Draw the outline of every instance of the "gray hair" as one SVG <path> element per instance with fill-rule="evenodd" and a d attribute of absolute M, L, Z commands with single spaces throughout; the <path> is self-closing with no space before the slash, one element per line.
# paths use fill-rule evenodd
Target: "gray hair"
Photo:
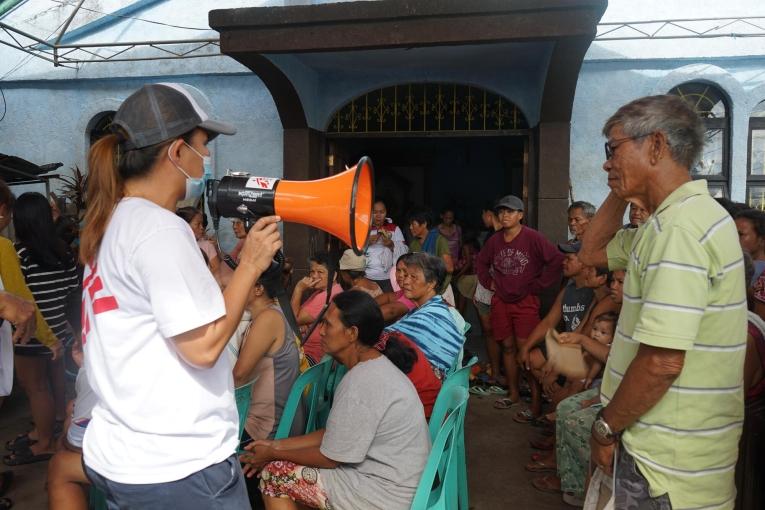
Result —
<path fill-rule="evenodd" d="M 414 253 L 410 253 L 408 257 L 404 259 L 404 264 L 408 267 L 419 267 L 423 272 L 424 279 L 426 283 L 434 282 L 436 293 L 442 287 L 446 276 L 446 268 L 443 260 L 439 257 L 431 255 L 425 252 L 418 252 Z"/>
<path fill-rule="evenodd" d="M 571 213 L 570 212 L 575 209 L 581 209 L 583 214 L 590 219 L 595 215 L 596 211 L 596 207 L 592 204 L 588 202 L 584 201 L 574 201 L 568 208 L 567 212 Z"/>
<path fill-rule="evenodd" d="M 607 138 L 612 130 L 617 125 L 621 126 L 625 136 L 632 137 L 645 136 L 655 132 L 662 132 L 666 137 L 672 159 L 689 170 L 698 159 L 704 144 L 705 128 L 700 118 L 690 105 L 680 97 L 673 95 L 658 95 L 639 98 L 621 107 L 606 121 L 602 133 Z"/>

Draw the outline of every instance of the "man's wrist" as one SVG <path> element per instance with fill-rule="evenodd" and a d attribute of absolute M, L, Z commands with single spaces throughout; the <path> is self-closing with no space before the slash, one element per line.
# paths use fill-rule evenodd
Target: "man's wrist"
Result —
<path fill-rule="evenodd" d="M 602 446 L 610 446 L 619 441 L 622 432 L 615 431 L 611 426 L 608 420 L 605 416 L 605 411 L 606 407 L 603 407 L 597 414 L 591 429 L 591 435 L 596 442 Z"/>

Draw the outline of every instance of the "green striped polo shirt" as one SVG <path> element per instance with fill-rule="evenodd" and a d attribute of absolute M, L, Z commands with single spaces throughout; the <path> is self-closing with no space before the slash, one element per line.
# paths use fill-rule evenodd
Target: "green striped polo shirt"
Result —
<path fill-rule="evenodd" d="M 742 253 L 732 217 L 708 193 L 706 180 L 687 182 L 669 195 L 651 217 L 638 230 L 621 230 L 609 244 L 607 251 L 610 270 L 626 269 L 623 303 L 601 388 L 604 406 L 610 402 L 641 343 L 686 351 L 684 369 L 663 398 L 623 433 L 622 442 L 649 483 L 653 497 L 668 493 L 674 509 L 733 509 L 735 496 L 734 473 L 744 413 L 743 366 L 746 347 L 747 310 Z"/>

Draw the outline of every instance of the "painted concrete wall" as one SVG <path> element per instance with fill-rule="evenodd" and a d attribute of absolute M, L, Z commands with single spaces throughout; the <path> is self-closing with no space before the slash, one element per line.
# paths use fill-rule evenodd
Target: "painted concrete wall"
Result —
<path fill-rule="evenodd" d="M 607 118 L 623 104 L 641 96 L 665 93 L 675 86 L 688 81 L 699 80 L 714 84 L 727 96 L 730 106 L 730 176 L 729 189 L 732 200 L 744 201 L 746 192 L 747 143 L 749 115 L 758 102 L 765 100 L 765 37 L 721 37 L 657 40 L 595 41 L 589 49 L 579 77 L 572 116 L 570 157 L 571 163 L 571 178 L 575 199 L 589 201 L 597 205 L 604 199 L 608 191 L 602 166 L 604 158 L 602 127 Z M 760 0 L 675 0 L 671 2 L 652 0 L 637 2 L 629 0 L 611 0 L 600 23 L 753 16 L 765 16 L 765 3 Z M 662 35 L 688 35 L 687 31 L 674 27 L 662 27 L 661 22 L 638 25 L 640 29 L 650 33 L 660 30 Z M 739 21 L 726 26 L 726 32 L 762 32 Z M 695 30 L 702 31 L 731 22 L 711 20 L 690 25 Z"/>
<path fill-rule="evenodd" d="M 174 76 L 121 79 L 21 81 L 2 84 L 8 108 L 5 120 L 0 123 L 0 152 L 15 155 L 36 163 L 63 162 L 60 173 L 67 173 L 70 166 L 78 165 L 82 170 L 87 168 L 88 125 L 94 117 L 103 112 L 116 109 L 124 98 L 144 83 L 163 81 L 176 81 L 188 83 L 200 89 L 209 97 L 218 116 L 234 124 L 239 132 L 234 136 L 220 136 L 210 144 L 216 175 L 222 175 L 227 169 L 246 170 L 256 175 L 282 176 L 282 129 L 272 98 L 259 79 L 251 74 L 231 75 Z M 228 248 L 233 242 L 226 227 L 223 240 Z M 55 190 L 57 181 L 52 182 Z"/>
<path fill-rule="evenodd" d="M 626 62 L 603 60 L 586 61 L 580 74 L 575 99 L 571 129 L 571 178 L 575 200 L 588 200 L 597 205 L 604 199 L 608 192 L 602 166 L 604 158 L 602 127 L 606 120 L 621 105 L 641 96 L 666 93 L 675 86 L 690 81 L 702 81 L 716 85 L 729 99 L 730 137 L 730 199 L 745 202 L 748 149 L 748 123 L 751 112 L 759 102 L 765 100 L 765 57 L 738 57 L 687 61 L 667 60 L 633 60 Z"/>

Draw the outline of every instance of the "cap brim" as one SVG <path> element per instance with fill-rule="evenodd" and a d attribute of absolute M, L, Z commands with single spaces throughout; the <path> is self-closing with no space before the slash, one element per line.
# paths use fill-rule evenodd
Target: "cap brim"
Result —
<path fill-rule="evenodd" d="M 568 243 L 559 243 L 558 246 L 559 250 L 564 253 L 577 253 L 579 252 L 581 247 L 580 246 L 576 246 Z"/>
<path fill-rule="evenodd" d="M 217 135 L 218 134 L 232 135 L 236 134 L 237 130 L 233 125 L 226 123 L 210 119 L 208 119 L 197 126 Z"/>

